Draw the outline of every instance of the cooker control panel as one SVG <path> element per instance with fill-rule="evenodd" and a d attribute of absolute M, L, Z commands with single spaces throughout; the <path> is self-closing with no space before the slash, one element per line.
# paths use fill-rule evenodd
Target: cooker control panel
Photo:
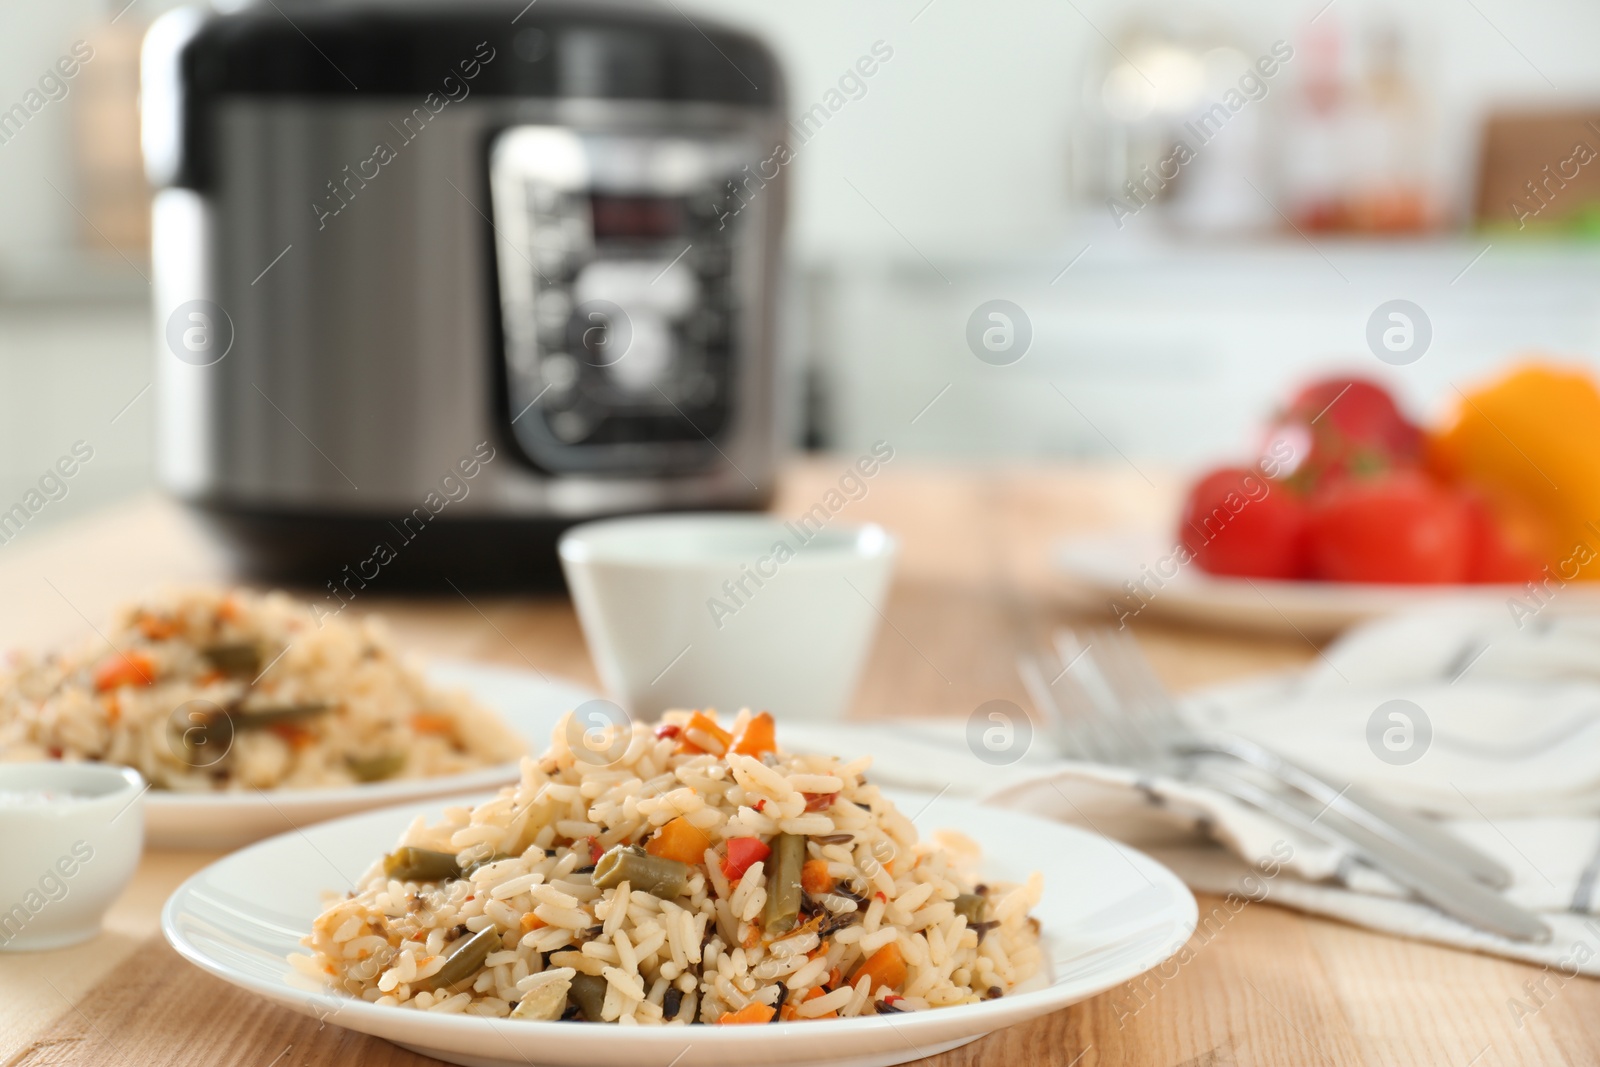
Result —
<path fill-rule="evenodd" d="M 490 173 L 510 428 L 530 461 L 553 473 L 620 471 L 639 473 L 697 469 L 717 460 L 717 441 L 733 424 L 740 371 L 740 241 L 750 221 L 728 210 L 730 183 L 754 152 L 748 140 L 725 137 L 591 133 L 558 126 L 519 126 L 501 133 L 491 148 Z"/>

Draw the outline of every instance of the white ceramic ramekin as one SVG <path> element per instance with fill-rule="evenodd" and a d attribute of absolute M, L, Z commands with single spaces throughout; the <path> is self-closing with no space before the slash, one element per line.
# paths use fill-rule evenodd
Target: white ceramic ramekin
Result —
<path fill-rule="evenodd" d="M 36 950 L 57 948 L 87 940 L 99 932 L 104 912 L 128 884 L 142 850 L 144 779 L 132 769 L 97 763 L 51 762 L 0 764 L 0 840 L 6 848 L 5 862 L 0 864 L 0 950 Z"/>
<path fill-rule="evenodd" d="M 562 563 L 592 655 L 607 689 L 631 714 L 653 716 L 669 708 L 715 708 L 728 714 L 746 706 L 789 717 L 832 718 L 845 712 L 878 623 L 898 545 L 879 525 L 816 526 L 759 515 L 680 514 L 609 520 L 581 525 L 567 532 L 559 543 Z"/>

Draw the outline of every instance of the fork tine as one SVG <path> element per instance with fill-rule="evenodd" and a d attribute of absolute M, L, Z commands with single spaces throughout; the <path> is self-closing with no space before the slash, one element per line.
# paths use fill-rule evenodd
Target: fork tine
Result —
<path fill-rule="evenodd" d="M 1043 679 L 1043 672 L 1036 657 L 1020 653 L 1016 660 L 1017 671 L 1031 700 L 1056 738 L 1059 747 L 1078 747 L 1065 720 L 1065 715 Z"/>
<path fill-rule="evenodd" d="M 1087 652 L 1075 665 L 1061 667 L 1052 690 L 1071 694 L 1070 705 L 1077 717 L 1081 729 L 1092 737 L 1100 762 L 1115 765 L 1137 764 L 1147 756 L 1135 739 L 1129 737 L 1117 718 L 1114 697 L 1101 679 L 1094 678 L 1091 671 L 1078 672 L 1087 665 L 1092 665 L 1092 653 Z M 1093 695 L 1097 687 L 1102 695 Z"/>
<path fill-rule="evenodd" d="M 1143 689 L 1151 711 L 1176 723 L 1181 722 L 1176 703 L 1170 692 L 1161 681 L 1152 664 L 1135 638 L 1130 634 L 1124 634 L 1119 642 L 1131 671 L 1143 682 Z"/>
<path fill-rule="evenodd" d="M 1094 716 L 1098 728 L 1115 738 L 1116 762 L 1144 766 L 1162 762 L 1164 755 L 1163 745 L 1129 714 L 1131 696 L 1116 670 L 1109 668 L 1104 650 L 1097 648 L 1099 635 L 1092 632 L 1088 637 L 1070 631 L 1056 635 L 1056 642 L 1062 656 L 1071 667 L 1062 673 L 1076 675 L 1075 681 L 1086 683 L 1091 677 L 1102 695 L 1095 703 Z M 1070 652 L 1074 659 L 1065 659 Z"/>
<path fill-rule="evenodd" d="M 1121 700 L 1111 685 L 1093 652 L 1094 642 L 1092 633 L 1086 636 L 1070 629 L 1057 631 L 1054 637 L 1055 649 L 1062 665 L 1061 677 L 1069 677 L 1093 704 L 1093 713 L 1099 716 L 1114 714 Z"/>
<path fill-rule="evenodd" d="M 1017 663 L 1018 672 L 1033 702 L 1045 718 L 1054 735 L 1057 746 L 1065 753 L 1092 762 L 1104 762 L 1104 756 L 1090 730 L 1086 729 L 1080 710 L 1076 706 L 1070 712 L 1062 706 L 1054 689 L 1045 676 L 1050 666 L 1039 658 L 1027 655 L 1019 655 Z"/>
<path fill-rule="evenodd" d="M 1142 674 L 1128 656 L 1128 639 L 1108 632 L 1104 634 L 1103 659 L 1108 674 L 1125 697 L 1122 706 L 1122 718 L 1129 730 L 1138 734 L 1153 753 L 1170 758 L 1171 752 L 1171 729 L 1154 710 Z"/>
<path fill-rule="evenodd" d="M 1175 700 L 1164 686 L 1135 638 L 1130 634 L 1107 630 L 1103 641 L 1122 685 L 1130 694 L 1130 711 L 1139 718 L 1141 726 L 1168 741 L 1189 732 L 1187 724 L 1178 711 Z"/>
<path fill-rule="evenodd" d="M 1042 690 L 1059 716 L 1060 726 L 1070 739 L 1070 746 L 1092 761 L 1116 765 L 1128 763 L 1131 758 L 1127 744 L 1107 718 L 1105 709 L 1109 694 L 1102 679 L 1079 673 L 1077 668 L 1088 660 L 1083 650 L 1072 651 L 1058 663 L 1051 663 L 1045 651 L 1033 659 L 1034 687 Z"/>
<path fill-rule="evenodd" d="M 1126 697 L 1123 705 L 1122 714 L 1130 729 L 1138 733 L 1153 752 L 1169 757 L 1171 745 L 1165 726 L 1157 717 L 1151 715 L 1147 691 L 1141 683 L 1140 672 L 1131 668 L 1127 656 L 1128 638 L 1124 635 L 1117 635 L 1108 630 L 1104 633 L 1103 657 L 1108 675 L 1112 676 Z"/>

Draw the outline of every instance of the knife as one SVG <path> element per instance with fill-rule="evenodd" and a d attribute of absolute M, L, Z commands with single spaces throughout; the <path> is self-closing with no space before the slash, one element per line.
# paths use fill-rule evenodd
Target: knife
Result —
<path fill-rule="evenodd" d="M 1340 787 L 1322 776 L 1241 737 L 1198 737 L 1181 745 L 1184 751 L 1225 754 L 1254 766 L 1385 839 L 1397 847 L 1422 850 L 1443 865 L 1459 867 L 1479 881 L 1495 889 L 1508 888 L 1513 875 L 1499 860 L 1460 840 L 1431 821 L 1379 799 L 1351 783 Z"/>
<path fill-rule="evenodd" d="M 1444 866 L 1427 854 L 1398 846 L 1387 837 L 1329 807 L 1320 809 L 1308 798 L 1268 791 L 1235 775 L 1212 763 L 1197 765 L 1194 779 L 1316 838 L 1345 847 L 1359 859 L 1383 873 L 1427 903 L 1473 927 L 1517 941 L 1545 943 L 1553 936 L 1550 929 L 1540 917 L 1463 874 Z"/>

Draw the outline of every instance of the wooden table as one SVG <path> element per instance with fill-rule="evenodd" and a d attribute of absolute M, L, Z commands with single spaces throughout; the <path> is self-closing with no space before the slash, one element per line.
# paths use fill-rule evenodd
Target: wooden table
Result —
<path fill-rule="evenodd" d="M 1569 981 L 1519 1029 L 1506 1004 L 1542 976 L 1537 968 L 1378 935 L 1263 904 L 1247 907 L 1171 979 L 1140 995 L 1124 988 L 937 1058 L 938 1064 L 1103 1065 L 1471 1065 L 1600 1063 L 1600 982 Z M 860 717 L 963 716 L 991 698 L 1028 703 L 1012 669 L 1011 629 L 1018 606 L 1048 622 L 1072 619 L 1046 563 L 1049 545 L 1062 534 L 1158 516 L 1171 486 L 1152 487 L 1123 469 L 930 470 L 901 461 L 886 467 L 841 518 L 880 521 L 902 535 L 904 554 L 854 713 Z M 215 855 L 152 850 L 96 940 L 58 953 L 0 955 L 0 1065 L 197 1063 L 267 1067 L 360 1063 L 409 1065 L 435 1062 L 259 1001 L 185 964 L 166 946 L 157 929 L 159 906 L 179 882 Z M 166 584 L 226 579 L 226 567 L 177 509 L 158 499 L 145 499 L 0 548 L 0 647 L 83 637 L 120 601 Z M 382 611 L 410 650 L 538 667 L 591 685 L 596 682 L 570 605 L 557 598 L 401 599 L 374 590 L 354 607 Z M 1179 688 L 1304 662 L 1314 651 L 1299 638 L 1272 639 L 1158 626 L 1141 621 L 1137 631 L 1167 681 Z M 845 469 L 846 461 L 822 459 L 789 472 L 776 511 L 790 516 L 809 508 Z"/>

